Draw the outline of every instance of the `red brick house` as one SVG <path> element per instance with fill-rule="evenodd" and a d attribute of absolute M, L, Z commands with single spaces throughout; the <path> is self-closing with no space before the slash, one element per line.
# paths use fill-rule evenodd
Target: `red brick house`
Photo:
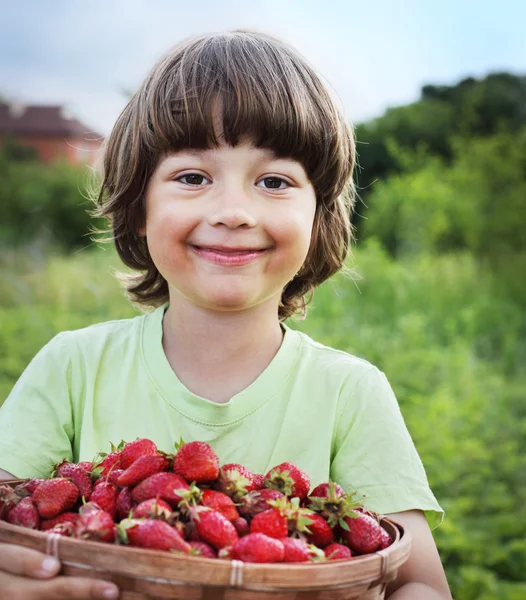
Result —
<path fill-rule="evenodd" d="M 41 162 L 51 162 L 58 158 L 62 158 L 73 164 L 88 165 L 93 165 L 103 141 L 103 137 L 70 115 L 64 107 L 55 105 L 26 105 L 16 102 L 0 103 L 0 145 L 8 136 L 15 139 L 17 143 L 35 148 Z"/>

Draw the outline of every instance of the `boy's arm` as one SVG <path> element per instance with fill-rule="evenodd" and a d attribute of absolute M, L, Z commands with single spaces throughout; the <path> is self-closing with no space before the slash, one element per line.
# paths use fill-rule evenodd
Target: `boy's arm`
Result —
<path fill-rule="evenodd" d="M 411 553 L 407 561 L 400 567 L 396 579 L 388 584 L 386 598 L 393 600 L 453 600 L 435 542 L 428 524 L 423 512 L 419 510 L 410 510 L 402 512 L 385 515 L 398 522 L 411 533 L 412 539 Z"/>

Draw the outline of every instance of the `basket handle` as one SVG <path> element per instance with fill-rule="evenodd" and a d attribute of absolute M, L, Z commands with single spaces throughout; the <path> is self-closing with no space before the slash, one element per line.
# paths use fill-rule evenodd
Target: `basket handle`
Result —
<path fill-rule="evenodd" d="M 389 560 L 389 554 L 385 551 L 387 550 L 376 551 L 381 557 L 381 565 L 380 578 L 383 579 L 387 573 Z"/>

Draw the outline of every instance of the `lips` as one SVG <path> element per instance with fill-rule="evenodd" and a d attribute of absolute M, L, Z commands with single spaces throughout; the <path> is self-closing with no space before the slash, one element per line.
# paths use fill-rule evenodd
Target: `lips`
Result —
<path fill-rule="evenodd" d="M 265 253 L 267 249 L 242 248 L 224 247 L 206 247 L 191 245 L 190 248 L 200 258 L 207 262 L 225 266 L 242 266 L 253 262 L 257 260 Z"/>

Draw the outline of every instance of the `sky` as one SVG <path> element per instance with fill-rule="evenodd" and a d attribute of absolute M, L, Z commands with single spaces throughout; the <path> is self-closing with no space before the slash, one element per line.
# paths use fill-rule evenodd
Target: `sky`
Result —
<path fill-rule="evenodd" d="M 241 28 L 256 29 L 279 37 L 296 48 L 320 71 L 339 98 L 349 121 L 358 123 L 381 115 L 387 108 L 416 101 L 424 84 L 452 85 L 469 76 L 480 78 L 491 72 L 506 71 L 526 76 L 526 3 L 522 0 L 397 0 L 302 0 L 148 0 L 45 0 L 0 0 L 0 96 L 30 104 L 63 104 L 83 123 L 102 135 L 108 134 L 126 102 L 126 92 L 137 88 L 155 61 L 181 40 L 191 35 Z"/>

